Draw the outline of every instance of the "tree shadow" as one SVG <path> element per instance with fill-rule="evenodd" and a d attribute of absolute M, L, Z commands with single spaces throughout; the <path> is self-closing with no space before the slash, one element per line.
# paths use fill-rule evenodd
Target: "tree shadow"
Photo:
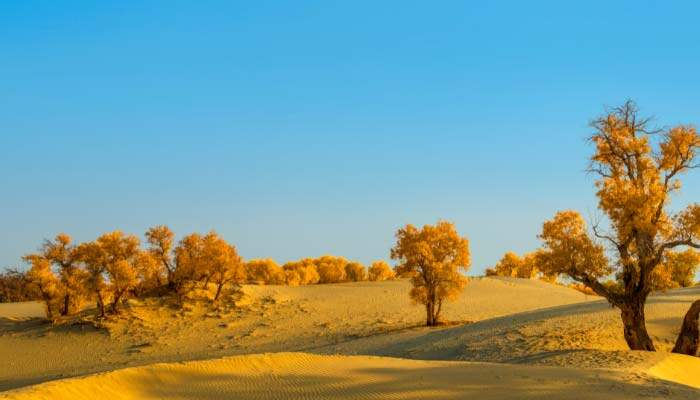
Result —
<path fill-rule="evenodd" d="M 82 385 L 84 393 L 74 393 L 73 400 L 109 397 L 109 390 L 118 390 L 120 394 L 143 399 L 159 399 L 163 398 L 212 400 L 217 399 L 294 399 L 298 398 L 319 399 L 397 398 L 411 400 L 428 399 L 540 399 L 548 397 L 560 399 L 612 399 L 650 397 L 655 398 L 693 398 L 698 392 L 687 386 L 651 378 L 631 378 L 620 372 L 597 370 L 587 371 L 563 368 L 539 367 L 483 363 L 437 362 L 429 365 L 425 362 L 390 359 L 364 359 L 359 362 L 360 367 L 353 367 L 353 358 L 313 358 L 287 369 L 284 365 L 275 366 L 274 356 L 269 363 L 261 365 L 251 359 L 253 373 L 240 373 L 233 368 L 225 372 L 208 370 L 206 365 L 145 368 L 117 372 L 106 381 L 110 387 L 100 386 L 98 381 L 113 374 L 91 377 L 97 380 L 94 385 Z"/>

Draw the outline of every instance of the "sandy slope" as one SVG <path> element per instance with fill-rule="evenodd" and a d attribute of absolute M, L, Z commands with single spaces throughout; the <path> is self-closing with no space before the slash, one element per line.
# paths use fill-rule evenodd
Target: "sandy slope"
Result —
<path fill-rule="evenodd" d="M 227 302 L 219 309 L 212 309 L 207 305 L 192 305 L 181 311 L 149 302 L 142 305 L 134 304 L 128 319 L 112 326 L 109 333 L 84 325 L 52 327 L 37 320 L 18 321 L 0 318 L 0 352 L 9 362 L 0 368 L 0 391 L 47 380 L 151 363 L 213 358 L 230 355 L 280 351 L 315 351 L 330 345 L 352 341 L 358 338 L 404 329 L 423 323 L 424 312 L 421 306 L 413 305 L 407 295 L 410 285 L 407 281 L 391 281 L 296 287 L 272 286 L 249 286 L 244 288 L 246 295 L 235 308 Z M 586 301 L 586 296 L 572 290 L 535 281 L 499 279 L 473 279 L 457 301 L 446 306 L 445 318 L 457 321 L 476 321 L 535 309 Z"/>
<path fill-rule="evenodd" d="M 263 388 L 285 391 L 294 390 L 289 381 L 332 398 L 337 389 L 331 382 L 341 382 L 358 397 L 394 393 L 396 398 L 452 397 L 457 389 L 467 394 L 486 389 L 493 398 L 524 398 L 509 392 L 511 387 L 531 394 L 556 394 L 557 398 L 582 398 L 576 392 L 593 386 L 604 399 L 608 390 L 631 398 L 641 396 L 685 398 L 699 386 L 700 359 L 661 353 L 629 352 L 622 338 L 618 312 L 597 298 L 589 298 L 573 290 L 536 281 L 486 278 L 472 280 L 459 300 L 447 307 L 445 316 L 459 324 L 435 329 L 422 328 L 423 308 L 410 304 L 407 295 L 409 284 L 404 281 L 292 287 L 245 287 L 245 295 L 235 307 L 227 303 L 215 309 L 203 304 L 194 304 L 181 311 L 155 304 L 156 300 L 132 304 L 128 318 L 112 324 L 108 332 L 85 325 L 51 327 L 34 320 L 19 321 L 0 317 L 0 353 L 7 362 L 0 369 L 0 389 L 8 389 L 53 379 L 158 362 L 174 362 L 262 352 L 297 351 L 327 355 L 331 358 L 306 355 L 256 356 L 199 363 L 150 366 L 143 369 L 128 369 L 71 383 L 69 389 L 61 383 L 51 383 L 36 390 L 89 390 L 90 380 L 101 379 L 98 387 L 123 386 L 125 399 L 144 397 L 141 373 L 148 377 L 147 382 L 174 381 L 196 378 L 200 398 L 214 398 L 225 393 L 264 397 Z M 700 287 L 669 292 L 651 297 L 647 311 L 650 331 L 661 349 L 669 348 L 689 303 L 700 296 Z M 177 391 L 190 390 L 177 385 L 160 394 L 177 397 Z M 443 360 L 461 360 L 469 362 L 444 364 Z M 397 357 L 405 360 L 370 357 L 375 355 Z M 363 355 L 346 359 L 334 355 Z M 404 359 L 436 360 L 440 362 L 414 361 Z"/>
<path fill-rule="evenodd" d="M 689 388 L 655 379 L 641 379 L 629 376 L 619 371 L 465 362 L 425 361 L 365 356 L 320 356 L 301 353 L 277 353 L 234 357 L 217 360 L 182 363 L 160 364 L 126 369 L 87 377 L 50 382 L 0 396 L 5 399 L 35 399 L 74 400 L 102 398 L 119 399 L 262 399 L 271 398 L 396 399 L 537 399 L 545 397 L 552 399 L 600 399 L 667 398 L 690 399 L 697 398 L 697 393 Z M 681 363 L 672 356 L 667 363 L 679 367 Z"/>

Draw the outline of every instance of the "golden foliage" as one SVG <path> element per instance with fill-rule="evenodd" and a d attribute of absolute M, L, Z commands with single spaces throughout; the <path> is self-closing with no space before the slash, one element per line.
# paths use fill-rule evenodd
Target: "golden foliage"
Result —
<path fill-rule="evenodd" d="M 258 284 L 277 285 L 285 284 L 286 278 L 284 270 L 272 259 L 268 258 L 269 259 L 256 259 L 248 261 L 245 267 L 247 275 L 247 280 Z"/>
<path fill-rule="evenodd" d="M 593 242 L 586 231 L 586 224 L 581 215 L 574 211 L 559 211 L 553 219 L 544 223 L 542 232 L 539 236 L 543 243 L 544 247 L 536 256 L 539 267 L 545 275 L 552 275 L 565 274 L 580 282 L 588 283 L 612 273 L 602 246 Z"/>
<path fill-rule="evenodd" d="M 386 261 L 383 260 L 379 260 L 372 263 L 368 271 L 368 279 L 371 281 L 380 281 L 393 279 L 395 276 L 394 272 Z"/>
<path fill-rule="evenodd" d="M 213 300 L 217 301 L 225 284 L 234 283 L 240 283 L 244 282 L 246 277 L 243 260 L 239 256 L 235 247 L 229 244 L 215 232 L 212 231 L 203 237 L 203 262 L 201 266 L 204 270 L 203 275 L 217 284 L 217 290 Z"/>
<path fill-rule="evenodd" d="M 293 286 L 319 283 L 320 277 L 314 259 L 306 258 L 301 260 L 287 263 L 282 266 L 285 273 L 286 284 Z"/>
<path fill-rule="evenodd" d="M 445 221 L 440 221 L 435 225 L 426 225 L 419 229 L 410 224 L 398 230 L 396 234 L 397 242 L 391 250 L 392 259 L 398 260 L 397 273 L 411 272 L 415 274 L 411 279 L 413 287 L 410 293 L 411 298 L 415 301 L 426 306 L 426 322 L 428 326 L 438 325 L 443 301 L 454 298 L 462 291 L 466 283 L 466 278 L 459 271 L 468 269 L 470 262 L 470 257 L 467 239 L 459 236 L 454 225 Z"/>
<path fill-rule="evenodd" d="M 364 281 L 367 280 L 367 271 L 365 267 L 361 263 L 355 262 L 348 262 L 345 266 L 345 275 L 347 280 L 354 282 Z"/>
<path fill-rule="evenodd" d="M 664 290 L 682 287 L 689 287 L 694 285 L 695 274 L 700 263 L 700 254 L 695 249 L 690 248 L 683 251 L 670 251 L 665 254 L 664 260 L 653 272 L 651 276 L 651 285 L 654 290 Z"/>
<path fill-rule="evenodd" d="M 160 225 L 149 228 L 145 235 L 149 246 L 148 251 L 160 265 L 159 269 L 164 270 L 167 275 L 168 284 L 172 286 L 172 275 L 175 268 L 172 255 L 174 242 L 174 234 L 166 225 Z M 162 283 L 159 279 L 159 284 Z"/>
<path fill-rule="evenodd" d="M 636 105 L 629 101 L 590 123 L 595 133 L 589 138 L 596 147 L 588 170 L 597 175 L 596 185 L 599 209 L 606 215 L 610 226 L 609 232 L 600 232 L 598 225 L 593 225 L 593 235 L 607 243 L 616 256 L 612 263 L 608 264 L 602 246 L 591 241 L 581 217 L 573 211 L 559 212 L 553 220 L 545 223 L 541 237 L 544 243 L 543 262 L 552 273 L 562 273 L 587 286 L 620 309 L 627 343 L 634 350 L 655 350 L 645 326 L 644 308 L 647 297 L 655 286 L 671 285 L 670 273 L 658 268 L 664 261 L 666 252 L 679 246 L 700 247 L 700 206 L 693 204 L 674 216 L 667 211 L 671 195 L 681 188 L 680 175 L 697 166 L 695 159 L 700 140 L 695 128 L 687 126 L 679 126 L 666 130 L 653 130 L 649 128 L 649 120 L 639 117 Z M 614 286 L 602 284 L 598 279 L 615 271 L 620 283 Z"/>
<path fill-rule="evenodd" d="M 345 258 L 328 255 L 324 255 L 312 261 L 317 269 L 319 276 L 319 283 L 336 283 L 343 282 L 347 280 L 345 268 L 348 262 Z"/>
<path fill-rule="evenodd" d="M 44 303 L 47 319 L 53 320 L 57 317 L 61 301 L 60 294 L 60 282 L 51 269 L 51 265 L 48 259 L 40 256 L 26 256 L 25 260 L 31 263 L 31 267 L 27 274 L 27 280 L 39 293 Z"/>
<path fill-rule="evenodd" d="M 487 276 L 495 276 L 512 277 L 528 279 L 540 279 L 552 283 L 556 281 L 557 274 L 549 273 L 543 270 L 539 265 L 542 249 L 537 251 L 525 254 L 522 258 L 513 252 L 507 252 L 493 268 L 487 268 L 486 273 Z"/>

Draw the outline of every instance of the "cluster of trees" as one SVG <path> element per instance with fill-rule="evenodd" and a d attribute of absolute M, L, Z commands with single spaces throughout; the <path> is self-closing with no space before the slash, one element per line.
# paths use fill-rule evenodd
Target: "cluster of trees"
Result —
<path fill-rule="evenodd" d="M 118 313 L 121 305 L 127 297 L 171 291 L 181 300 L 183 295 L 193 289 L 197 282 L 214 283 L 217 289 L 213 300 L 218 299 L 225 285 L 234 282 L 242 282 L 245 278 L 242 259 L 238 255 L 235 247 L 229 244 L 214 232 L 203 235 L 195 233 L 186 236 L 175 246 L 174 233 L 164 225 L 150 228 L 146 234 L 146 248 L 142 248 L 138 237 L 117 231 L 104 234 L 93 241 L 74 245 L 69 235 L 59 234 L 52 240 L 46 240 L 37 252 L 22 257 L 31 266 L 24 276 L 26 291 L 35 293 L 46 304 L 46 312 L 49 319 L 78 313 L 86 301 L 96 301 L 97 315 L 101 317 L 108 313 Z"/>
<path fill-rule="evenodd" d="M 695 274 L 700 266 L 700 253 L 691 248 L 681 251 L 669 251 L 664 254 L 663 261 L 655 268 L 650 277 L 652 290 L 659 291 L 684 287 L 695 286 Z M 541 249 L 526 254 L 522 257 L 513 252 L 506 252 L 494 267 L 486 269 L 486 276 L 492 276 L 513 277 L 529 279 L 538 279 L 553 283 L 557 281 L 559 273 L 548 268 L 543 257 L 545 253 Z M 622 275 L 618 273 L 615 277 L 604 282 L 605 286 L 612 286 L 619 285 L 623 279 Z M 584 292 L 594 294 L 591 290 L 584 285 L 574 282 L 571 287 Z"/>
<path fill-rule="evenodd" d="M 362 264 L 331 255 L 314 258 L 306 258 L 279 266 L 273 259 L 258 259 L 245 262 L 234 247 L 213 231 L 206 234 L 192 233 L 176 242 L 174 233 L 166 226 L 155 226 L 146 231 L 144 247 L 138 237 L 117 231 L 105 234 L 90 242 L 74 244 L 69 235 L 61 234 L 44 242 L 37 252 L 25 255 L 23 259 L 31 266 L 26 273 L 11 269 L 0 275 L 0 301 L 42 300 L 45 304 L 47 316 L 50 320 L 78 313 L 88 301 L 95 301 L 98 317 L 118 313 L 123 300 L 131 296 L 164 295 L 173 294 L 180 304 L 197 285 L 207 288 L 212 284 L 216 289 L 212 301 L 217 301 L 227 286 L 246 283 L 292 285 L 392 279 L 395 273 L 385 261 L 377 261 L 367 270 Z"/>
<path fill-rule="evenodd" d="M 529 279 L 539 279 L 551 282 L 556 281 L 557 276 L 542 270 L 538 262 L 538 257 L 541 251 L 534 251 L 526 254 L 522 257 L 513 252 L 507 252 L 498 262 L 494 267 L 486 269 L 486 276 L 494 276 L 513 277 Z"/>
<path fill-rule="evenodd" d="M 615 108 L 592 122 L 593 133 L 589 140 L 596 146 L 588 170 L 598 177 L 596 184 L 599 210 L 607 217 L 607 230 L 595 223 L 590 232 L 580 213 L 570 210 L 558 212 L 553 219 L 545 222 L 539 235 L 542 245 L 539 250 L 521 257 L 513 253 L 506 254 L 487 274 L 529 278 L 542 277 L 553 280 L 562 275 L 604 298 L 620 311 L 624 337 L 631 350 L 655 351 L 655 346 L 646 329 L 645 306 L 649 294 L 654 290 L 691 285 L 699 260 L 698 253 L 692 249 L 700 249 L 700 204 L 691 204 L 675 214 L 669 211 L 671 196 L 681 188 L 680 175 L 700 165 L 696 158 L 700 143 L 700 137 L 694 127 L 682 125 L 663 130 L 651 129 L 649 119 L 640 117 L 634 102 L 628 101 L 623 106 Z M 410 297 L 426 306 L 428 326 L 437 324 L 443 301 L 459 293 L 464 285 L 464 278 L 458 271 L 469 266 L 468 242 L 457 235 L 453 225 L 441 221 L 435 226 L 427 225 L 420 230 L 410 225 L 398 230 L 396 246 L 391 250 L 392 257 L 400 261 L 396 273 L 411 273 L 413 286 Z M 698 323 L 700 315 L 700 300 L 696 300 L 686 313 L 673 352 L 696 356 L 700 342 Z"/>
<path fill-rule="evenodd" d="M 246 263 L 247 278 L 249 282 L 261 284 L 284 284 L 293 286 L 322 283 L 358 282 L 367 280 L 377 281 L 393 279 L 395 275 L 390 266 L 384 261 L 375 261 L 368 269 L 360 263 L 340 257 L 326 255 L 316 258 L 305 258 L 297 261 L 289 262 L 281 266 L 271 259 L 255 259 Z"/>

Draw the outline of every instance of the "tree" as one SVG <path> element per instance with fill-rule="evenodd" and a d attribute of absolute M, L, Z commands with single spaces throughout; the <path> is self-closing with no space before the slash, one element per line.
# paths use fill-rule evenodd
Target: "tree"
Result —
<path fill-rule="evenodd" d="M 205 261 L 205 256 L 204 239 L 199 233 L 192 233 L 182 238 L 175 249 L 175 267 L 170 277 L 170 284 L 175 292 L 180 302 L 182 302 L 184 295 L 188 293 L 192 289 L 194 284 L 202 275 L 207 268 Z"/>
<path fill-rule="evenodd" d="M 539 250 L 537 251 L 528 253 L 521 257 L 513 252 L 507 252 L 493 268 L 487 268 L 486 273 L 487 276 L 494 276 L 513 277 L 527 279 L 540 279 L 548 282 L 552 282 L 556 280 L 556 276 L 548 275 L 542 270 L 538 264 L 539 254 Z"/>
<path fill-rule="evenodd" d="M 145 235 L 149 245 L 148 252 L 152 254 L 154 258 L 158 261 L 167 274 L 167 283 L 172 290 L 173 286 L 173 275 L 175 268 L 172 255 L 175 234 L 165 225 L 160 225 L 149 228 Z"/>
<path fill-rule="evenodd" d="M 39 254 L 29 255 L 25 257 L 37 256 L 46 259 L 49 263 L 57 268 L 60 284 L 56 287 L 62 300 L 59 310 L 60 315 L 68 315 L 77 312 L 81 307 L 85 297 L 85 282 L 86 274 L 77 264 L 75 248 L 71 243 L 71 237 L 65 233 L 61 233 L 56 236 L 54 240 L 45 240 L 38 253 Z"/>
<path fill-rule="evenodd" d="M 218 300 L 224 285 L 231 283 L 242 283 L 245 279 L 245 272 L 242 259 L 238 254 L 235 247 L 229 244 L 215 232 L 211 232 L 203 238 L 203 249 L 205 261 L 208 266 L 208 272 L 207 279 L 211 278 L 217 286 L 214 301 Z"/>
<path fill-rule="evenodd" d="M 252 282 L 275 285 L 279 285 L 284 284 L 286 279 L 284 271 L 274 260 L 269 258 L 267 259 L 256 259 L 248 261 L 245 266 L 248 281 Z"/>
<path fill-rule="evenodd" d="M 31 263 L 31 267 L 27 274 L 27 278 L 30 283 L 39 293 L 43 302 L 44 302 L 47 319 L 54 321 L 60 301 L 60 293 L 59 288 L 60 282 L 51 269 L 51 265 L 50 261 L 43 257 L 36 255 L 25 256 L 25 260 Z"/>
<path fill-rule="evenodd" d="M 361 264 L 357 262 L 348 262 L 345 267 L 345 275 L 347 280 L 355 282 L 363 281 L 367 279 L 366 268 Z"/>
<path fill-rule="evenodd" d="M 95 293 L 97 300 L 98 317 L 103 317 L 106 313 L 107 300 L 111 297 L 111 312 L 118 313 L 121 302 L 138 283 L 136 266 L 139 261 L 140 253 L 140 241 L 135 235 L 126 235 L 119 230 L 99 236 L 94 242 L 80 244 L 76 250 L 77 256 L 84 264 L 88 273 L 88 287 Z"/>
<path fill-rule="evenodd" d="M 655 347 L 646 329 L 644 308 L 648 296 L 653 289 L 653 273 L 660 265 L 669 250 L 684 246 L 700 248 L 700 205 L 693 204 L 675 215 L 668 214 L 670 196 L 680 188 L 679 176 L 697 166 L 695 158 L 700 139 L 694 127 L 680 126 L 665 130 L 651 130 L 649 119 L 640 118 L 635 103 L 630 101 L 592 122 L 594 132 L 590 139 L 596 148 L 588 170 L 597 176 L 596 184 L 599 209 L 608 217 L 609 229 L 603 231 L 598 224 L 593 226 L 593 235 L 608 244 L 613 256 L 612 262 L 608 264 L 604 247 L 590 238 L 581 216 L 572 211 L 561 212 L 544 224 L 541 236 L 545 249 L 543 259 L 551 270 L 567 275 L 590 288 L 620 310 L 625 340 L 631 349 L 653 351 Z M 620 278 L 620 285 L 608 286 L 601 284 L 600 279 L 615 271 Z M 651 140 L 652 136 L 659 139 L 655 147 Z"/>
<path fill-rule="evenodd" d="M 337 257 L 329 255 L 325 255 L 314 260 L 313 261 L 317 269 L 319 277 L 319 283 L 339 283 L 347 280 L 345 268 L 348 262 L 344 257 Z"/>
<path fill-rule="evenodd" d="M 301 260 L 287 263 L 283 265 L 283 271 L 284 269 L 286 283 L 291 286 L 313 284 L 319 283 L 320 277 L 314 259 L 306 258 Z"/>
<path fill-rule="evenodd" d="M 368 279 L 371 281 L 380 281 L 392 279 L 394 278 L 394 272 L 388 264 L 383 260 L 379 260 L 374 262 L 373 262 L 368 271 Z"/>
<path fill-rule="evenodd" d="M 670 251 L 666 252 L 664 260 L 661 266 L 670 276 L 671 286 L 667 288 L 689 287 L 694 285 L 695 274 L 700 264 L 700 253 L 690 247 L 682 251 Z"/>
<path fill-rule="evenodd" d="M 6 268 L 4 273 L 0 273 L 0 303 L 9 302 L 20 302 L 36 300 L 42 300 L 41 294 L 38 292 L 37 288 L 30 283 L 26 273 L 13 268 Z"/>
<path fill-rule="evenodd" d="M 411 299 L 426 306 L 426 325 L 431 326 L 438 325 L 443 301 L 456 297 L 463 289 L 466 283 L 466 279 L 459 271 L 468 269 L 470 262 L 470 257 L 467 239 L 459 236 L 453 224 L 445 221 L 439 221 L 435 226 L 427 225 L 420 229 L 410 224 L 398 230 L 396 234 L 397 242 L 391 250 L 392 259 L 398 260 L 397 273 L 414 272 L 411 280 L 413 287 L 410 293 Z"/>

